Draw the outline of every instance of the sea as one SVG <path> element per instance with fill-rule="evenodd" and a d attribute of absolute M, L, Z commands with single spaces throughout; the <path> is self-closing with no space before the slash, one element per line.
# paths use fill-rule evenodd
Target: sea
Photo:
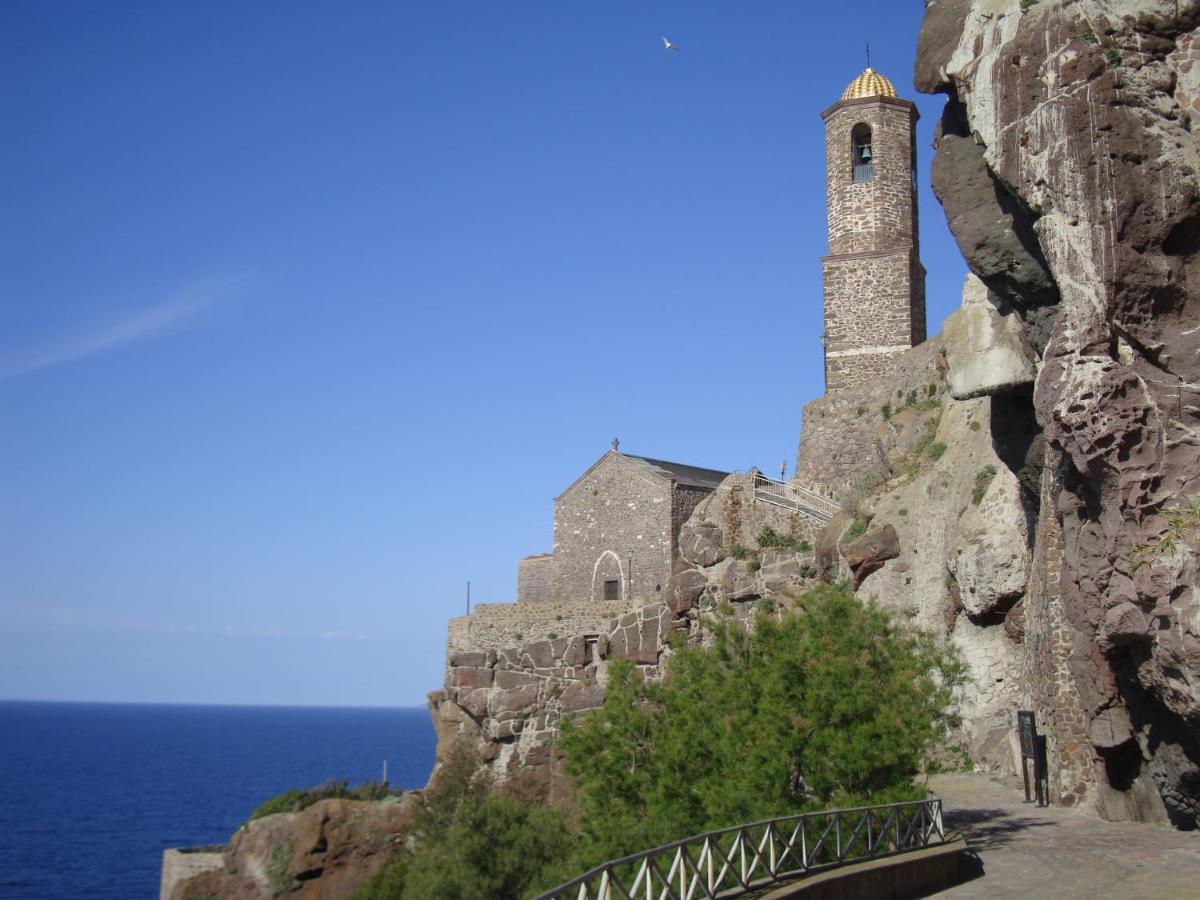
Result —
<path fill-rule="evenodd" d="M 332 778 L 354 783 L 381 778 L 385 759 L 390 784 L 407 789 L 423 786 L 432 767 L 436 740 L 426 708 L 341 708 L 65 703 L 0 701 L 0 899 L 93 898 L 129 899 L 158 897 L 162 851 L 170 847 L 225 843 L 261 801 L 288 789 L 310 787 Z"/>

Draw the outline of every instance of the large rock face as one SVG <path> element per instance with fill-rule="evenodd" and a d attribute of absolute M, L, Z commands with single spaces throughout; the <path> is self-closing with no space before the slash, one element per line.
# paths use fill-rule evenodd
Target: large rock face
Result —
<path fill-rule="evenodd" d="M 1200 487 L 1200 4 L 1158 0 L 942 0 L 927 4 L 916 73 L 918 89 L 949 94 L 933 166 L 933 184 L 970 269 L 989 289 L 999 315 L 1012 314 L 1040 360 L 1033 394 L 993 397 L 992 438 L 999 457 L 1021 486 L 1030 508 L 1031 561 L 1001 559 L 994 551 L 961 558 L 952 573 L 959 580 L 1006 585 L 1022 565 L 1032 566 L 1015 632 L 1028 648 L 1024 681 L 1049 737 L 1052 789 L 1059 802 L 1085 802 L 1109 816 L 1169 820 L 1190 828 L 1200 812 L 1200 602 L 1196 595 L 1196 498 Z M 978 617 L 1007 598 L 976 595 L 967 611 Z M 1033 419 L 1041 434 L 1027 433 Z"/>
<path fill-rule="evenodd" d="M 323 800 L 299 812 L 276 814 L 255 820 L 237 832 L 228 845 L 203 855 L 216 858 L 207 872 L 170 880 L 165 867 L 161 900 L 199 900 L 216 897 L 238 900 L 264 900 L 284 894 L 292 897 L 334 900 L 351 897 L 394 856 L 411 823 L 412 795 L 407 795 L 400 801 L 369 802 L 335 799 Z"/>

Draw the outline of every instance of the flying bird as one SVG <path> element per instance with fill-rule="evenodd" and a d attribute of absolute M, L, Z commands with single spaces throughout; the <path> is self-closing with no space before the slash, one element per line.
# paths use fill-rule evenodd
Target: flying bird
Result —
<path fill-rule="evenodd" d="M 668 40 L 668 38 L 664 36 L 660 36 L 663 44 L 664 48 L 669 51 L 678 51 L 681 49 L 678 45 L 674 44 Z"/>

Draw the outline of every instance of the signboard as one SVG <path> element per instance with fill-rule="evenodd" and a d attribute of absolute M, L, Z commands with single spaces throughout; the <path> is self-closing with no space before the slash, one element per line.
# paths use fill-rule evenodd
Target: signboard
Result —
<path fill-rule="evenodd" d="M 1037 758 L 1037 735 L 1034 712 L 1019 709 L 1017 713 L 1018 721 L 1018 730 L 1022 757 Z"/>

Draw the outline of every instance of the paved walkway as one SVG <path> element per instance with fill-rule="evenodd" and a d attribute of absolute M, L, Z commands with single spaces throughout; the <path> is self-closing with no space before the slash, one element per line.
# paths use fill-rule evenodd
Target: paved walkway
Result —
<path fill-rule="evenodd" d="M 956 828 L 966 835 L 982 866 L 983 875 L 934 896 L 941 898 L 1088 898 L 1106 898 L 1170 900 L 1200 900 L 1200 832 L 1180 832 L 1167 826 L 1105 822 L 1090 814 L 1071 809 L 1024 804 L 1021 789 L 1010 789 L 975 775 L 949 775 L 932 778 L 930 788 L 944 800 L 946 828 Z"/>

